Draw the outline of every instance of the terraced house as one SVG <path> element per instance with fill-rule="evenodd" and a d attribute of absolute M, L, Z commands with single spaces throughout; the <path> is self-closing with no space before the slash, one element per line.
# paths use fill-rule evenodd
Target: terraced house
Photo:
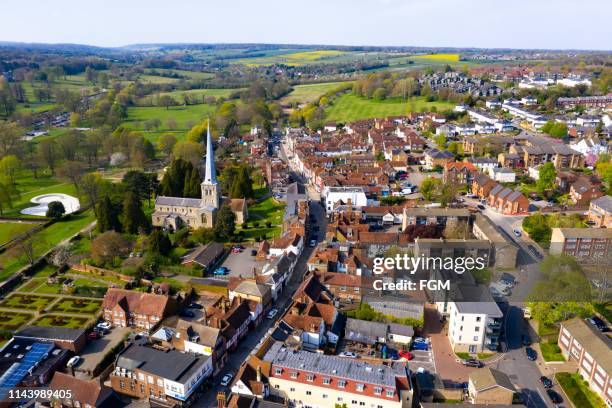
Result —
<path fill-rule="evenodd" d="M 135 327 L 149 330 L 153 328 L 165 317 L 170 306 L 169 297 L 164 295 L 159 295 L 139 292 L 115 288 L 110 288 L 105 295 L 102 306 L 104 320 L 117 327 Z"/>
<path fill-rule="evenodd" d="M 409 372 L 404 364 L 394 364 L 388 365 L 372 364 L 352 359 L 288 349 L 280 343 L 274 343 L 262 359 L 272 364 L 268 379 L 270 386 L 270 394 L 289 400 L 292 406 L 306 408 L 322 408 L 332 407 L 336 404 L 346 404 L 351 407 L 398 408 L 412 407 L 413 393 Z"/>

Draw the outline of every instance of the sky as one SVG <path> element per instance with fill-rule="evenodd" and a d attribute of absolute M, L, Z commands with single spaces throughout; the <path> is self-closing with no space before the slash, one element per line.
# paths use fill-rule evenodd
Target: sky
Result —
<path fill-rule="evenodd" d="M 87 44 L 101 46 L 119 46 L 148 43 L 269 43 L 400 46 L 612 50 L 612 25 L 609 20 L 612 10 L 612 0 L 303 0 L 101 0 L 97 1 L 71 0 L 4 0 L 1 8 L 0 41 Z"/>

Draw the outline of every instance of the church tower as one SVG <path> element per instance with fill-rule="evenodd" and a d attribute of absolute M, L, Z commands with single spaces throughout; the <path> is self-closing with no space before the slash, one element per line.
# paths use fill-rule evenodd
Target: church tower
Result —
<path fill-rule="evenodd" d="M 201 184 L 202 206 L 210 206 L 217 210 L 220 205 L 220 187 L 216 178 L 216 173 L 214 161 L 214 153 L 212 145 L 212 137 L 210 131 L 210 124 L 208 124 L 205 170 L 204 180 Z"/>

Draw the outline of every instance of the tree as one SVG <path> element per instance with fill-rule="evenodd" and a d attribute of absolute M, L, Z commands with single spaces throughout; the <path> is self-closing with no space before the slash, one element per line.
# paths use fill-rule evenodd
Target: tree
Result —
<path fill-rule="evenodd" d="M 48 261 L 52 264 L 58 267 L 61 267 L 67 264 L 72 254 L 70 248 L 70 243 L 64 243 L 55 247 L 55 248 L 48 257 Z"/>
<path fill-rule="evenodd" d="M 111 201 L 107 194 L 98 205 L 96 210 L 97 218 L 97 227 L 100 232 L 105 232 L 111 230 L 119 232 L 123 229 L 119 219 L 119 212 L 116 207 Z"/>
<path fill-rule="evenodd" d="M 194 166 L 191 170 L 190 174 L 185 176 L 185 180 L 183 193 L 183 197 L 194 198 L 201 198 L 201 183 L 202 181 L 200 177 L 199 172 Z"/>
<path fill-rule="evenodd" d="M 549 224 L 549 219 L 546 215 L 540 214 L 534 214 L 523 219 L 522 224 L 523 230 L 529 234 L 530 238 L 539 243 L 544 244 L 548 244 L 550 241 L 552 230 Z"/>
<path fill-rule="evenodd" d="M 217 215 L 217 218 L 214 230 L 215 230 L 215 237 L 221 241 L 229 241 L 233 237 L 235 230 L 235 215 L 227 204 L 223 204 L 220 209 Z"/>
<path fill-rule="evenodd" d="M 215 238 L 215 229 L 211 228 L 208 228 L 202 227 L 195 230 L 192 235 L 194 239 L 198 242 L 202 244 L 206 244 L 214 240 Z"/>
<path fill-rule="evenodd" d="M 173 155 L 174 159 L 181 159 L 190 163 L 195 166 L 201 161 L 203 154 L 203 149 L 202 144 L 187 140 L 189 141 L 181 141 L 176 144 L 173 149 Z"/>
<path fill-rule="evenodd" d="M 160 229 L 154 229 L 149 237 L 148 244 L 148 252 L 162 255 L 167 256 L 170 252 L 172 248 L 172 244 L 166 232 Z"/>
<path fill-rule="evenodd" d="M 16 199 L 19 195 L 16 189 L 14 184 L 10 183 L 10 181 L 5 177 L 0 177 L 0 215 L 3 215 L 4 210 L 7 208 L 12 208 L 14 199 Z"/>
<path fill-rule="evenodd" d="M 47 212 L 46 213 L 46 217 L 57 219 L 61 218 L 65 213 L 66 211 L 64 206 L 62 202 L 58 201 L 53 201 L 48 204 Z"/>
<path fill-rule="evenodd" d="M 141 230 L 147 230 L 149 227 L 149 221 L 142 208 L 142 203 L 136 194 L 130 191 L 128 191 L 125 196 L 123 203 L 122 224 L 125 232 L 132 234 L 137 234 Z"/>
<path fill-rule="evenodd" d="M 253 187 L 252 189 L 253 182 L 250 177 L 250 171 L 246 165 L 242 165 L 238 168 L 236 176 L 233 181 L 230 196 L 231 194 L 231 198 L 253 198 Z"/>
<path fill-rule="evenodd" d="M 163 95 L 158 98 L 158 106 L 161 106 L 166 108 L 167 110 L 171 106 L 176 106 L 179 104 L 178 103 L 172 96 L 168 95 Z"/>
<path fill-rule="evenodd" d="M 53 176 L 57 160 L 57 147 L 55 141 L 52 139 L 47 139 L 40 142 L 38 149 L 41 160 L 49 168 Z"/>
<path fill-rule="evenodd" d="M 161 136 L 158 143 L 159 149 L 167 155 L 170 155 L 173 149 L 177 142 L 177 140 L 175 136 L 171 133 L 166 133 L 162 135 Z"/>
<path fill-rule="evenodd" d="M 104 265 L 112 262 L 115 257 L 119 257 L 125 255 L 128 250 L 128 243 L 120 234 L 114 231 L 106 231 L 98 236 L 92 241 L 91 252 L 93 260 L 98 264 Z"/>
<path fill-rule="evenodd" d="M 447 149 L 448 151 L 456 156 L 462 156 L 464 153 L 463 145 L 458 142 L 454 141 L 449 143 Z"/>
<path fill-rule="evenodd" d="M 434 141 L 438 147 L 438 148 L 443 149 L 445 149 L 447 141 L 446 135 L 443 133 L 440 134 L 435 136 Z"/>
<path fill-rule="evenodd" d="M 80 190 L 80 185 L 84 170 L 82 163 L 75 161 L 68 161 L 61 164 L 58 168 L 58 176 L 69 181 L 73 183 L 78 194 Z"/>
<path fill-rule="evenodd" d="M 0 161 L 0 173 L 4 174 L 9 180 L 11 184 L 15 185 L 15 176 L 20 167 L 20 160 L 16 156 L 12 155 L 8 155 L 3 157 Z"/>
<path fill-rule="evenodd" d="M 436 196 L 441 185 L 440 179 L 432 177 L 428 177 L 422 181 L 420 188 L 421 193 L 425 199 L 429 201 L 433 200 L 435 196 Z"/>
<path fill-rule="evenodd" d="M 97 208 L 100 198 L 103 193 L 109 182 L 103 179 L 99 174 L 95 173 L 88 173 L 82 176 L 80 184 L 81 190 L 87 199 L 89 205 L 93 207 L 94 212 L 97 216 Z"/>
<path fill-rule="evenodd" d="M 11 154 L 15 154 L 19 153 L 21 144 L 21 138 L 23 135 L 23 131 L 16 122 L 13 122 L 0 120 L 0 156 L 5 156 Z"/>
<path fill-rule="evenodd" d="M 7 82 L 2 75 L 0 78 L 0 115 L 7 117 L 11 115 L 15 111 L 17 104 L 12 92 Z"/>
<path fill-rule="evenodd" d="M 552 190 L 554 186 L 554 184 L 556 177 L 556 170 L 553 163 L 547 162 L 540 167 L 539 172 L 539 178 L 536 184 L 536 187 L 539 193 Z"/>

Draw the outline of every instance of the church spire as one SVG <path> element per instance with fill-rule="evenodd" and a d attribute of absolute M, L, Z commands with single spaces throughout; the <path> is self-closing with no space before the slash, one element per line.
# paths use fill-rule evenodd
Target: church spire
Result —
<path fill-rule="evenodd" d="M 207 138 L 206 158 L 205 169 L 205 176 L 204 183 L 211 184 L 217 184 L 216 173 L 214 161 L 214 153 L 212 145 L 212 137 L 210 131 L 210 119 L 208 119 Z"/>

